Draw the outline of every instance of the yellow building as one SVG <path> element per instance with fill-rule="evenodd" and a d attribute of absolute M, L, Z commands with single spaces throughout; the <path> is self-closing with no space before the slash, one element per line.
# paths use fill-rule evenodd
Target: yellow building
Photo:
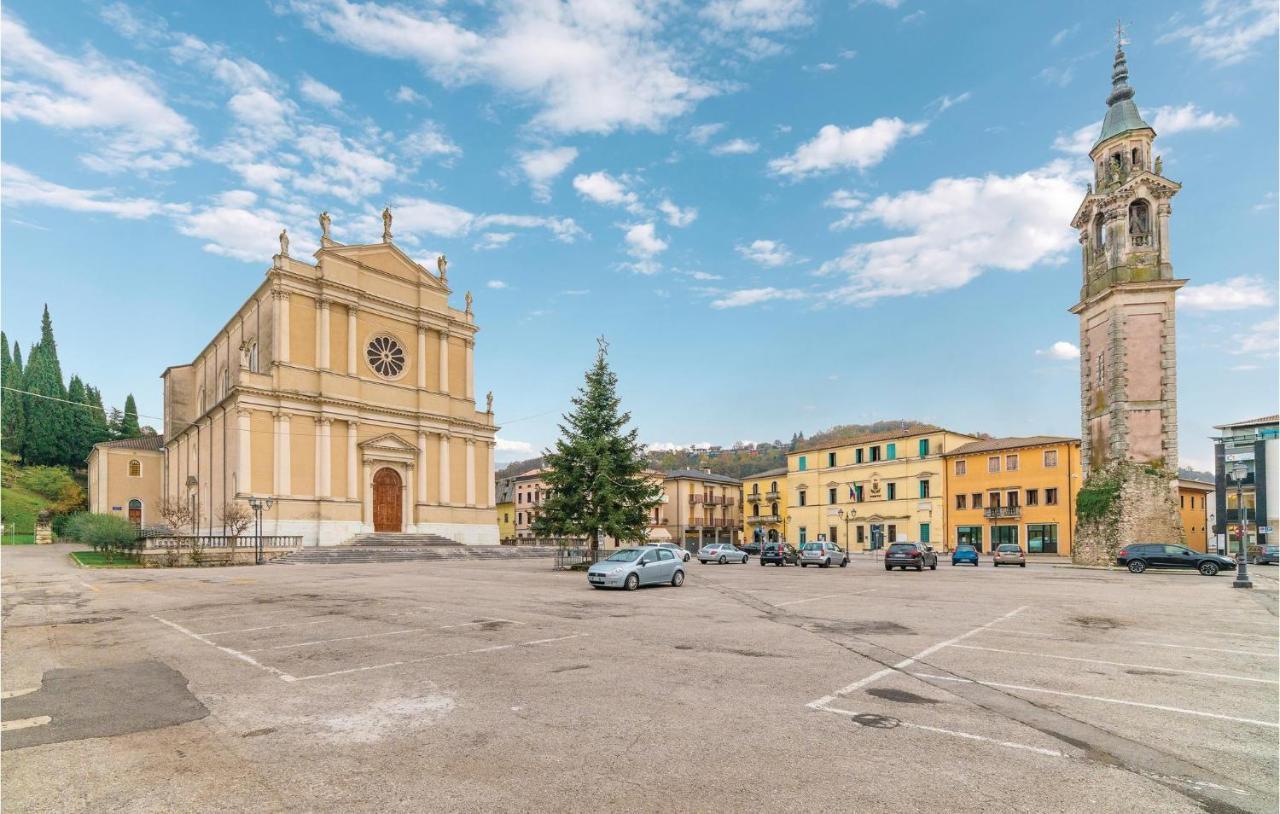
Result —
<path fill-rule="evenodd" d="M 879 549 L 896 540 L 938 543 L 946 527 L 946 504 L 944 500 L 943 454 L 976 438 L 932 426 L 864 435 L 829 445 L 814 446 L 788 454 L 786 480 L 788 510 L 785 520 L 793 545 L 825 539 L 855 551 Z"/>
<path fill-rule="evenodd" d="M 483 412 L 476 406 L 473 358 L 476 326 L 469 292 L 464 311 L 451 307 L 446 260 L 439 257 L 436 270 L 424 269 L 391 241 L 391 214 L 385 211 L 382 241 L 364 245 L 342 245 L 328 238 L 329 215 L 321 215 L 322 238 L 313 262 L 289 256 L 286 234 L 263 280 L 190 362 L 164 371 L 164 466 L 143 469 L 162 495 L 194 504 L 201 533 L 219 534 L 221 506 L 253 497 L 274 498 L 263 518 L 266 535 L 300 535 L 305 545 L 339 544 L 368 531 L 436 534 L 469 544 L 497 544 L 493 464 L 495 426 L 491 399 Z"/>
<path fill-rule="evenodd" d="M 158 525 L 161 520 L 159 512 L 161 500 L 164 464 L 163 439 L 159 436 L 144 436 L 139 438 L 102 442 L 93 447 L 87 460 L 89 510 L 95 513 L 116 515 L 127 519 L 138 527 Z"/>
<path fill-rule="evenodd" d="M 787 470 L 785 466 L 755 474 L 744 478 L 742 483 L 743 495 L 742 539 L 748 542 L 787 541 L 787 491 L 786 484 Z"/>
<path fill-rule="evenodd" d="M 690 551 L 711 543 L 738 543 L 741 518 L 739 509 L 742 493 L 741 480 L 700 470 L 675 470 L 664 474 L 662 484 L 663 492 L 662 503 L 654 511 L 660 510 L 661 524 L 670 535 L 670 539 Z"/>
<path fill-rule="evenodd" d="M 504 478 L 498 480 L 496 486 L 496 508 L 499 536 L 499 540 L 505 544 L 513 543 L 516 539 L 516 514 L 514 484 L 514 478 Z"/>
<path fill-rule="evenodd" d="M 1204 552 L 1208 550 L 1209 538 L 1211 531 L 1209 520 L 1209 504 L 1213 499 L 1216 487 L 1213 483 L 1189 479 L 1178 478 L 1179 508 L 1186 545 L 1194 550 Z"/>
<path fill-rule="evenodd" d="M 1070 556 L 1074 535 L 1074 509 L 1082 478 L 1080 440 L 1069 437 L 1035 436 L 974 441 L 951 450 L 945 455 L 948 516 L 945 549 L 954 549 L 958 543 L 972 544 L 980 551 L 990 551 L 1001 543 L 1019 544 L 1026 552 Z"/>

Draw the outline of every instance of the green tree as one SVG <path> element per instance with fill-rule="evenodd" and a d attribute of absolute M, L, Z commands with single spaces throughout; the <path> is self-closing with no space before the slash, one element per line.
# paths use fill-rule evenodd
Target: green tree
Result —
<path fill-rule="evenodd" d="M 594 365 L 586 372 L 584 385 L 572 402 L 575 410 L 565 415 L 554 450 L 544 451 L 545 479 L 551 491 L 532 528 L 537 536 L 590 538 L 592 549 L 598 549 L 601 537 L 607 535 L 629 543 L 645 540 L 649 511 L 660 502 L 660 489 L 644 477 L 647 461 L 643 446 L 637 441 L 638 429 L 623 430 L 630 421 L 630 414 L 620 410 L 616 376 L 607 363 L 607 343 L 601 337 Z"/>
<path fill-rule="evenodd" d="M 0 392 L 0 449 L 21 457 L 23 433 L 25 426 L 24 399 L 20 391 L 24 388 L 20 350 L 16 342 L 13 347 L 13 355 L 10 354 L 7 337 L 0 331 L 0 346 L 4 350 L 0 360 L 0 383 L 5 389 Z"/>
<path fill-rule="evenodd" d="M 86 385 L 87 404 L 92 408 L 89 412 L 91 425 L 90 430 L 90 446 L 103 441 L 110 440 L 112 436 L 100 391 L 94 387 Z"/>
<path fill-rule="evenodd" d="M 123 416 L 120 424 L 119 437 L 128 439 L 133 438 L 137 438 L 142 435 L 134 396 L 131 393 L 127 395 Z"/>
<path fill-rule="evenodd" d="M 93 431 L 92 408 L 87 391 L 82 381 L 77 375 L 73 375 L 68 386 L 68 401 L 74 403 L 66 405 L 68 433 L 64 440 L 66 448 L 66 463 L 71 466 L 81 466 L 86 460 L 93 443 Z"/>
<path fill-rule="evenodd" d="M 24 375 L 26 420 L 23 441 L 23 463 L 38 465 L 57 465 L 65 462 L 66 454 L 65 440 L 70 430 L 67 406 L 63 401 L 66 395 L 58 375 L 58 365 L 53 353 L 43 344 L 38 344 L 31 349 Z"/>

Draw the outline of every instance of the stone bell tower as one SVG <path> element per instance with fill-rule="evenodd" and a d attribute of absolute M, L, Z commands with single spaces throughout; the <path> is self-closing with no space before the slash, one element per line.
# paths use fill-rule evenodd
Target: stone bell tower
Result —
<path fill-rule="evenodd" d="M 1080 317 L 1080 383 L 1083 465 L 1090 480 L 1105 477 L 1123 482 L 1123 517 L 1112 518 L 1127 528 L 1137 522 L 1138 530 L 1123 531 L 1153 542 L 1178 542 L 1182 532 L 1171 490 L 1178 464 L 1176 386 L 1175 294 L 1187 281 L 1174 278 L 1170 252 L 1170 201 L 1181 185 L 1164 177 L 1161 158 L 1153 154 L 1154 130 L 1141 118 L 1131 85 L 1119 27 L 1110 95 L 1100 136 L 1090 152 L 1095 178 L 1073 220 L 1082 249 L 1082 282 L 1079 302 L 1069 310 Z"/>

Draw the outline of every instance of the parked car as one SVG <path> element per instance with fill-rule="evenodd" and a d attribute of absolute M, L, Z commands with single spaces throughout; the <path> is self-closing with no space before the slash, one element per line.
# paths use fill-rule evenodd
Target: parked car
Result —
<path fill-rule="evenodd" d="M 847 567 L 849 561 L 848 554 L 837 543 L 826 541 L 802 543 L 799 554 L 799 563 L 803 568 L 811 564 L 826 568 L 836 563 L 842 568 Z"/>
<path fill-rule="evenodd" d="M 668 542 L 655 544 L 659 547 L 669 549 L 679 559 L 683 562 L 688 562 L 691 555 L 687 550 L 674 543 Z"/>
<path fill-rule="evenodd" d="M 1255 555 L 1251 561 L 1255 564 L 1280 564 L 1280 546 L 1271 544 L 1262 547 L 1260 551 Z"/>
<path fill-rule="evenodd" d="M 761 550 L 761 545 L 757 542 L 749 542 L 738 547 L 740 550 L 745 552 L 750 555 L 759 555 Z"/>
<path fill-rule="evenodd" d="M 1018 544 L 1000 544 L 993 553 L 993 566 L 1008 565 L 1018 565 L 1022 567 L 1026 567 L 1026 559 L 1025 554 Z"/>
<path fill-rule="evenodd" d="M 772 564 L 780 566 L 799 564 L 799 553 L 792 545 L 785 543 L 770 542 L 765 544 L 759 559 L 761 565 Z"/>
<path fill-rule="evenodd" d="M 1236 562 L 1231 558 L 1215 554 L 1197 552 L 1181 545 L 1156 544 L 1133 544 L 1122 548 L 1117 554 L 1117 563 L 1135 574 L 1142 573 L 1149 568 L 1193 568 L 1206 576 L 1214 576 L 1222 570 L 1235 570 Z"/>
<path fill-rule="evenodd" d="M 721 565 L 731 562 L 746 564 L 749 557 L 747 553 L 732 544 L 723 543 L 721 544 L 710 544 L 700 549 L 697 555 L 700 562 L 704 564 L 714 561 Z"/>
<path fill-rule="evenodd" d="M 978 551 L 974 546 L 961 544 L 952 552 L 951 561 L 952 566 L 959 564 L 971 564 L 975 566 L 980 566 L 980 559 Z"/>
<path fill-rule="evenodd" d="M 900 567 L 903 571 L 910 567 L 920 572 L 927 566 L 932 570 L 936 570 L 938 562 L 937 556 L 932 547 L 925 543 L 913 542 L 896 542 L 889 545 L 885 555 L 885 569 L 890 571 L 895 567 Z"/>
<path fill-rule="evenodd" d="M 589 584 L 594 588 L 617 587 L 634 590 L 642 585 L 669 584 L 678 588 L 683 584 L 685 575 L 682 562 L 671 549 L 664 546 L 649 545 L 636 548 L 621 549 L 605 559 L 592 565 L 587 574 Z"/>

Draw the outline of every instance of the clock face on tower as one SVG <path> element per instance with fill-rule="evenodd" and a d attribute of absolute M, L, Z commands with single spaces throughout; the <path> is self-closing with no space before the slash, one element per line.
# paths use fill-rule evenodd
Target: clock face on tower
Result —
<path fill-rule="evenodd" d="M 371 338 L 366 348 L 366 361 L 370 368 L 377 374 L 386 379 L 397 379 L 404 373 L 406 358 L 405 352 L 398 340 L 388 335 L 379 335 Z"/>

